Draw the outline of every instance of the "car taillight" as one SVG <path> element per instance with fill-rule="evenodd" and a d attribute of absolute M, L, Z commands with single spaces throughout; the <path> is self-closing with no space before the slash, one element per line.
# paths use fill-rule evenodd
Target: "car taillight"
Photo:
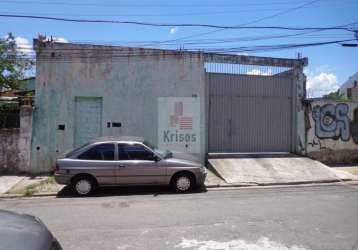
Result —
<path fill-rule="evenodd" d="M 55 166 L 55 172 L 58 172 L 59 171 L 59 167 L 57 163 Z"/>

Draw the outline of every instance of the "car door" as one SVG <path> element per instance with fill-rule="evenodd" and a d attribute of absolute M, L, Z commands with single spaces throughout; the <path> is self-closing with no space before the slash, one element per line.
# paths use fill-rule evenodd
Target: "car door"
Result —
<path fill-rule="evenodd" d="M 123 143 L 118 145 L 118 157 L 117 180 L 120 185 L 140 185 L 163 184 L 165 179 L 166 172 L 166 168 L 160 162 L 160 158 L 152 151 L 148 148 L 142 144 L 138 143 Z"/>
<path fill-rule="evenodd" d="M 116 173 L 117 165 L 115 159 L 115 143 L 102 143 L 100 144 L 96 144 L 77 156 L 75 169 L 73 170 L 79 173 L 87 173 L 95 176 L 99 184 L 104 185 L 116 185 Z"/>

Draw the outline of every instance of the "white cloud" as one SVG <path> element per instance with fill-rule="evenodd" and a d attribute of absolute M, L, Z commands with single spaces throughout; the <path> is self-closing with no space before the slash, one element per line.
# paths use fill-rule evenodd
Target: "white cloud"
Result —
<path fill-rule="evenodd" d="M 32 43 L 27 39 L 23 37 L 19 36 L 15 37 L 16 46 L 18 51 L 27 55 L 32 55 L 35 53 L 33 49 Z M 52 37 L 52 40 L 52 41 L 60 43 L 68 43 L 68 40 L 62 37 Z M 9 35 L 5 35 L 5 40 L 8 36 Z M 50 42 L 51 38 L 46 39 Z"/>
<path fill-rule="evenodd" d="M 60 43 L 68 43 L 68 40 L 62 37 L 54 37 L 51 39 L 55 42 Z"/>
<path fill-rule="evenodd" d="M 18 51 L 23 53 L 27 55 L 34 55 L 35 51 L 33 49 L 32 45 L 29 41 L 28 39 L 18 36 L 19 37 L 15 37 L 15 40 L 17 45 Z M 52 37 L 52 41 L 59 43 L 68 43 L 68 40 L 62 37 Z M 50 40 L 50 39 L 51 38 L 47 39 Z"/>
<path fill-rule="evenodd" d="M 310 71 L 306 71 L 307 79 L 306 90 L 307 88 L 307 96 L 310 97 L 319 97 L 321 96 L 329 93 L 338 90 L 340 86 L 339 87 L 338 81 L 336 75 L 332 73 L 322 72 L 314 74 L 309 72 Z"/>
<path fill-rule="evenodd" d="M 19 37 L 15 37 L 15 39 L 18 51 L 28 55 L 33 54 L 34 52 L 32 48 L 32 44 L 30 43 L 28 39 L 18 36 Z"/>
<path fill-rule="evenodd" d="M 173 35 L 179 31 L 179 28 L 177 27 L 173 27 L 174 28 L 171 28 L 169 33 L 171 34 L 169 35 Z"/>

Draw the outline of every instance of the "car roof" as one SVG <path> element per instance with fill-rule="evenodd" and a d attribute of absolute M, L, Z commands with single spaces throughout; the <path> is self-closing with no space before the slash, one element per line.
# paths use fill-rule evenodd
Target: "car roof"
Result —
<path fill-rule="evenodd" d="M 121 141 L 132 142 L 138 142 L 142 143 L 144 142 L 144 138 L 143 137 L 127 136 L 107 136 L 105 137 L 101 137 L 91 140 L 90 144 L 91 143 L 109 142 L 117 142 Z"/>
<path fill-rule="evenodd" d="M 30 215 L 22 214 L 0 209 L 0 241 L 1 249 L 50 249 L 52 242 L 53 238 L 51 234 L 44 224 L 35 217 Z"/>

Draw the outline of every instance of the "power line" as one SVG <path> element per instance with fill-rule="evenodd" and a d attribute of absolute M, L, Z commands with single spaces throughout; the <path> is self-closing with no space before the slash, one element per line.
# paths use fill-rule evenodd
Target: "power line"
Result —
<path fill-rule="evenodd" d="M 225 25 L 204 24 L 184 23 L 155 23 L 136 21 L 107 20 L 93 19 L 81 19 L 58 17 L 45 16 L 25 15 L 18 15 L 4 14 L 0 14 L 0 17 L 13 18 L 31 19 L 46 20 L 58 21 L 80 23 L 91 23 L 114 24 L 125 24 L 145 26 L 158 27 L 198 27 L 209 28 L 232 29 L 266 29 L 289 30 L 297 30 L 295 31 L 304 30 L 342 30 L 347 31 L 354 32 L 354 30 L 348 28 L 338 27 L 299 27 L 277 26 L 259 26 Z"/>
<path fill-rule="evenodd" d="M 215 11 L 195 12 L 191 12 L 169 13 L 166 11 L 165 13 L 145 14 L 147 13 L 139 14 L 128 14 L 108 13 L 98 13 L 97 10 L 95 14 L 87 13 L 80 12 L 82 13 L 75 13 L 53 12 L 17 12 L 19 11 L 13 12 L 3 12 L 3 14 L 24 15 L 43 15 L 48 16 L 46 15 L 55 16 L 71 16 L 80 17 L 78 16 L 87 17 L 145 17 L 160 17 L 171 16 L 169 17 L 176 16 L 197 16 L 216 15 L 233 14 L 242 13 L 249 12 L 247 13 L 258 12 L 283 11 L 287 11 L 287 8 L 265 8 L 263 9 L 254 7 L 254 9 L 240 9 L 233 11 L 234 10 L 226 11 Z M 333 7 L 342 6 L 342 4 L 333 4 L 329 5 L 325 3 L 321 5 L 309 6 L 304 6 L 300 8 L 322 8 L 322 6 L 327 7 Z M 353 4 L 358 4 L 357 2 Z M 296 7 L 292 9 L 296 9 Z M 0 2 L 1 3 L 5 2 Z"/>
<path fill-rule="evenodd" d="M 301 39 L 305 38 L 306 39 L 320 39 L 324 38 L 333 39 L 348 39 L 352 37 L 350 34 L 332 34 L 310 35 L 302 36 L 298 37 L 297 34 L 279 34 L 277 35 L 240 37 L 236 37 L 224 39 L 206 39 L 190 40 L 186 40 L 182 43 L 177 43 L 173 42 L 161 43 L 161 45 L 166 46 L 176 46 L 183 45 L 187 46 L 196 45 L 201 45 L 220 44 L 225 44 L 243 42 L 247 42 L 267 40 L 284 38 Z M 84 43 L 90 45 L 94 45 L 99 43 L 110 46 L 117 45 L 121 46 L 125 45 L 140 46 L 150 43 L 155 43 L 158 41 L 116 41 L 116 43 L 106 43 L 102 41 L 93 41 L 80 40 L 76 41 L 70 41 L 77 43 Z M 18 49 L 27 51 L 31 51 L 33 48 L 23 47 L 19 46 Z M 76 49 L 67 48 L 63 50 L 78 50 Z"/>
<path fill-rule="evenodd" d="M 297 38 L 301 39 L 303 38 L 302 35 L 309 35 L 309 34 L 321 31 L 323 30 L 318 30 L 314 29 L 308 31 L 291 34 L 278 35 L 266 36 L 256 37 L 249 39 L 250 38 L 245 39 L 245 38 L 240 39 L 240 38 L 235 41 L 251 41 L 264 40 L 280 38 Z M 174 39 L 176 40 L 171 40 L 159 42 L 158 42 L 157 46 L 159 44 L 165 45 L 169 44 L 166 42 L 169 42 L 181 40 L 182 39 Z M 358 22 L 352 22 L 354 23 L 343 24 L 345 25 L 334 26 L 338 28 L 345 27 L 352 25 L 357 24 Z M 179 44 L 183 45 L 187 45 L 188 43 L 186 42 L 191 40 L 186 40 L 183 42 Z M 349 30 L 355 34 L 357 34 L 357 31 L 352 28 L 352 29 Z M 211 33 L 213 32 L 209 32 L 205 33 L 201 33 L 204 34 L 206 34 Z M 195 37 L 196 35 L 192 36 L 189 37 Z M 320 37 L 317 35 L 315 35 L 319 37 L 316 38 L 319 38 Z M 234 41 L 229 41 L 232 42 Z"/>
<path fill-rule="evenodd" d="M 169 13 L 168 12 L 162 13 L 148 14 L 144 13 L 138 14 L 134 14 L 102 13 L 98 13 L 97 11 L 95 15 L 90 13 L 86 14 L 82 13 L 76 13 L 54 12 L 18 12 L 20 11 L 12 12 L 2 12 L 3 14 L 18 15 L 38 15 L 42 16 L 43 15 L 55 16 L 78 17 L 168 17 L 179 16 L 177 17 L 186 16 L 205 16 L 222 15 L 242 13 L 246 13 L 267 12 L 285 10 L 284 8 L 266 9 L 260 9 L 257 8 L 253 9 L 241 9 L 233 11 L 234 10 L 228 11 L 217 11 L 195 12 L 191 12 Z M 321 8 L 322 6 L 318 6 L 305 7 L 308 8 Z M 326 5 L 323 6 L 327 7 Z M 335 7 L 337 6 L 332 6 Z"/>
<path fill-rule="evenodd" d="M 162 4 L 164 3 L 156 4 L 151 3 L 149 4 L 118 4 L 96 3 L 79 3 L 60 1 L 30 1 L 32 0 L 22 1 L 12 0 L 10 1 L 6 0 L 2 0 L 0 3 L 7 4 L 5 3 L 12 4 L 19 4 L 54 5 L 70 6 L 87 7 L 129 7 L 133 8 L 144 7 L 167 8 L 191 8 L 195 7 L 202 8 L 214 8 L 223 7 L 227 8 L 236 7 L 250 6 L 255 7 L 262 6 L 285 5 L 290 5 L 295 2 L 289 1 L 279 1 L 267 3 L 251 3 L 229 4 L 205 4 L 201 3 L 195 4 Z M 342 0 L 338 2 L 341 4 L 345 2 L 351 2 L 356 3 L 353 1 L 346 1 Z M 326 2 L 334 2 L 337 0 L 326 0 Z"/>
<path fill-rule="evenodd" d="M 136 51 L 132 52 L 128 51 L 121 51 L 111 50 L 111 48 L 106 49 L 104 48 L 86 48 L 74 52 L 72 51 L 66 52 L 66 48 L 62 49 L 60 48 L 56 51 L 63 51 L 62 58 L 57 57 L 53 58 L 51 54 L 40 55 L 37 59 L 37 61 L 41 61 L 54 62 L 58 61 L 63 62 L 72 62 L 72 58 L 79 59 L 108 59 L 112 58 L 154 56 L 158 56 L 162 55 L 163 50 L 152 49 L 149 51 L 143 51 L 143 53 Z M 210 48 L 203 50 L 196 49 L 184 50 L 167 50 L 164 55 L 179 55 L 186 52 L 198 53 L 202 52 L 207 53 L 211 53 L 228 54 L 244 52 L 261 52 L 282 50 L 287 49 L 308 47 L 328 45 L 333 44 L 341 44 L 347 42 L 356 41 L 356 39 L 347 39 L 343 40 L 326 41 L 313 43 L 283 44 L 273 45 L 248 46 L 244 47 L 220 48 Z M 19 55 L 15 58 L 2 58 L 3 61 L 9 60 L 22 59 L 36 59 L 34 55 Z M 98 54 L 85 54 L 82 52 L 93 52 Z"/>
<path fill-rule="evenodd" d="M 260 22 L 264 20 L 270 19 L 276 17 L 280 15 L 286 14 L 292 11 L 294 11 L 296 10 L 320 1 L 321 0 L 314 0 L 309 2 L 308 2 L 299 6 L 297 6 L 293 8 L 288 9 L 282 12 L 278 12 L 278 13 L 260 18 L 246 23 L 241 24 L 240 26 L 245 26 Z M 175 39 L 172 39 L 172 41 L 178 41 L 190 38 L 202 36 L 215 33 L 224 30 L 223 28 L 220 28 L 213 31 L 196 34 L 188 36 Z"/>
<path fill-rule="evenodd" d="M 219 52 L 227 52 L 225 53 L 232 52 L 245 52 L 273 50 L 287 49 L 296 48 L 319 46 L 333 44 L 342 44 L 340 43 L 355 41 L 355 39 L 348 39 L 344 40 L 328 41 L 322 42 L 294 44 L 290 44 L 270 45 L 254 46 L 231 48 L 227 48 L 220 50 L 215 49 L 209 50 L 205 51 L 218 53 Z"/>

